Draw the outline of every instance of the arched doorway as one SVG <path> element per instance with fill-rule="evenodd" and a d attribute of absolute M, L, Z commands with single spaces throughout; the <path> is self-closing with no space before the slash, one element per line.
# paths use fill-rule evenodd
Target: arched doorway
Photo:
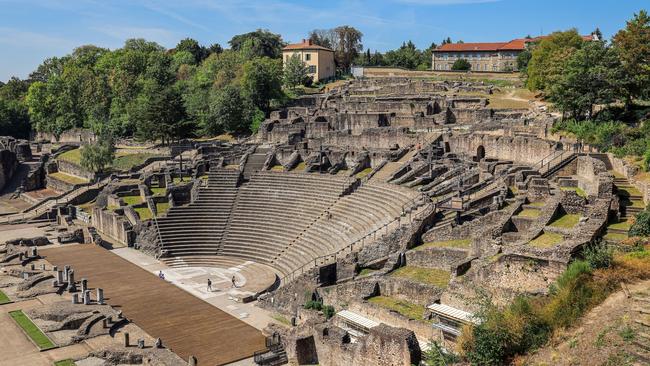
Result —
<path fill-rule="evenodd" d="M 485 158 L 485 149 L 482 145 L 478 145 L 480 146 L 477 149 L 476 156 L 478 160 L 483 160 L 481 159 Z"/>

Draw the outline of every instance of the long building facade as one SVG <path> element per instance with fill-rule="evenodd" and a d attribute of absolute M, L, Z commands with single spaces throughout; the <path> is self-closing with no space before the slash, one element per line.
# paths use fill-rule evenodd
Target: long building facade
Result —
<path fill-rule="evenodd" d="M 541 40 L 544 36 L 540 37 L 515 39 L 508 42 L 474 43 L 450 43 L 442 45 L 435 49 L 432 54 L 432 70 L 437 71 L 448 71 L 452 70 L 452 66 L 458 59 L 466 59 L 471 65 L 471 71 L 486 72 L 506 72 L 517 71 L 517 56 L 532 44 Z M 596 36 L 593 34 L 587 36 L 583 36 L 584 41 L 598 40 Z"/>

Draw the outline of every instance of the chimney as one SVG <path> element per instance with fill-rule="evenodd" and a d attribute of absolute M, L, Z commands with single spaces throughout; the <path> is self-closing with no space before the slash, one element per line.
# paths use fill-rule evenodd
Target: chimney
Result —
<path fill-rule="evenodd" d="M 302 42 L 303 44 L 307 42 L 306 39 L 302 39 Z"/>
<path fill-rule="evenodd" d="M 307 44 L 311 46 L 312 44 L 312 40 L 310 39 L 307 41 L 309 43 Z"/>

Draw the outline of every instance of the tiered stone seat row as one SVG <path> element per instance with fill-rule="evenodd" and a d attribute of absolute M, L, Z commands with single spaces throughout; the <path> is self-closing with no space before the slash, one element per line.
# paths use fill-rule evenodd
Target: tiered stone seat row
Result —
<path fill-rule="evenodd" d="M 209 172 L 207 187 L 200 188 L 198 197 L 196 201 L 185 206 L 171 208 L 166 217 L 158 219 L 162 248 L 171 256 L 191 255 L 196 254 L 217 255 L 237 193 L 237 185 L 239 178 L 239 172 L 235 170 L 225 170 L 221 169 Z"/>

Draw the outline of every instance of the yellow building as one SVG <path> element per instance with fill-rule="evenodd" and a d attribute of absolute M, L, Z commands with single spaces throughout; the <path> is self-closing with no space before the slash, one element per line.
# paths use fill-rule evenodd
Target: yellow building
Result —
<path fill-rule="evenodd" d="M 294 55 L 298 55 L 308 68 L 308 74 L 313 77 L 314 82 L 335 77 L 335 72 L 334 51 L 328 48 L 313 44 L 312 44 L 311 40 L 304 40 L 303 38 L 302 43 L 288 45 L 282 49 L 283 63 L 285 63 Z"/>

